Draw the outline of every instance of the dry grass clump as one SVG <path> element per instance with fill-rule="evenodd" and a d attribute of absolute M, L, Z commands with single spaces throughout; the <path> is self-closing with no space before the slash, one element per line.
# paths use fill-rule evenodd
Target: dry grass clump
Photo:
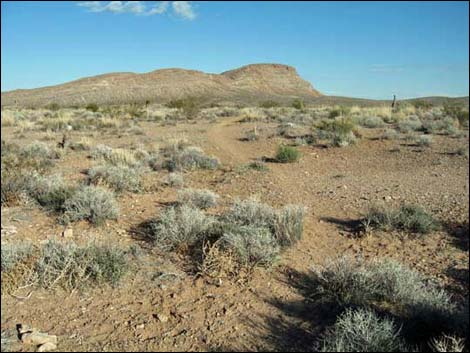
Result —
<path fill-rule="evenodd" d="M 419 119 L 410 119 L 410 117 L 406 120 L 404 120 L 400 122 L 399 121 L 398 128 L 401 133 L 408 133 L 421 130 L 424 127 Z"/>

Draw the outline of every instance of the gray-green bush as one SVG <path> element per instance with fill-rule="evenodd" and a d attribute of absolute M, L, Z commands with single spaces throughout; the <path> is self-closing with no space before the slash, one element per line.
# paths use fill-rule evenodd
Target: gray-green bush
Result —
<path fill-rule="evenodd" d="M 181 205 L 185 205 L 202 209 L 207 209 L 213 207 L 217 205 L 217 201 L 219 197 L 218 195 L 209 190 L 201 189 L 203 190 L 197 189 L 185 189 L 178 192 L 178 201 Z"/>
<path fill-rule="evenodd" d="M 157 220 L 153 221 L 150 226 L 151 230 L 149 236 L 157 246 L 165 250 L 172 250 L 186 246 L 191 246 L 200 241 L 204 240 L 208 231 L 214 223 L 213 217 L 205 215 L 201 210 L 182 205 L 181 207 L 170 207 L 163 210 Z"/>
<path fill-rule="evenodd" d="M 400 328 L 392 319 L 379 317 L 374 311 L 363 309 L 354 310 L 348 309 L 337 320 L 333 326 L 323 336 L 321 342 L 321 351 L 326 352 L 395 352 L 408 351 L 405 343 L 400 336 Z"/>
<path fill-rule="evenodd" d="M 83 186 L 74 193 L 72 197 L 67 200 L 64 204 L 64 214 L 61 220 L 66 223 L 81 220 L 87 220 L 94 224 L 99 225 L 108 219 L 117 219 L 119 214 L 119 209 L 113 193 L 103 188 L 95 186 Z"/>

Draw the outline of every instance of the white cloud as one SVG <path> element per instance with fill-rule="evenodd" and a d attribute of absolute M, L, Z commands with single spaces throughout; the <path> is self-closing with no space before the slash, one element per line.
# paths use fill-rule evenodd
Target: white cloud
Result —
<path fill-rule="evenodd" d="M 91 12 L 131 13 L 139 15 L 147 15 L 145 16 L 160 15 L 166 13 L 169 7 L 169 1 L 156 2 L 153 6 L 148 6 L 149 2 L 141 1 L 87 1 L 83 2 L 79 2 L 78 6 L 86 8 Z M 193 9 L 192 5 L 190 1 L 172 1 L 172 9 L 176 15 L 185 19 L 192 20 L 196 18 L 196 14 Z"/>
<path fill-rule="evenodd" d="M 195 19 L 196 15 L 194 11 L 190 2 L 186 1 L 173 1 L 172 4 L 173 9 L 176 14 L 186 19 L 192 20 Z"/>
<path fill-rule="evenodd" d="M 163 1 L 159 3 L 158 3 L 145 14 L 147 15 L 162 14 L 166 12 L 168 8 L 169 2 L 167 1 Z"/>

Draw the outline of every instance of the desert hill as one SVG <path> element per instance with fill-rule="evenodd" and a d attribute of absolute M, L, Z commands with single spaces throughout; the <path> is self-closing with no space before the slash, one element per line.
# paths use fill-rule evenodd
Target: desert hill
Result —
<path fill-rule="evenodd" d="M 25 89 L 1 92 L 2 106 L 9 106 L 13 105 L 37 107 L 53 103 L 65 106 L 72 105 L 82 105 L 90 103 L 105 104 L 115 104 L 151 101 L 152 102 L 163 102 L 173 99 L 189 96 L 205 97 L 214 100 L 227 100 L 248 102 L 266 99 L 282 99 L 298 97 L 308 100 L 322 95 L 311 84 L 301 78 L 294 67 L 278 64 L 253 64 L 219 74 L 211 74 L 198 71 L 173 68 L 156 70 L 151 72 L 140 74 L 126 72 L 106 74 L 84 78 L 58 85 L 33 89 Z"/>

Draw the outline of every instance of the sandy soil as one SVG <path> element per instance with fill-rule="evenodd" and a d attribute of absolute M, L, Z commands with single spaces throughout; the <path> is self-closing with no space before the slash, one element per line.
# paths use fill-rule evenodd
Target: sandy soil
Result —
<path fill-rule="evenodd" d="M 356 145 L 345 148 L 324 148 L 320 146 L 299 146 L 303 156 L 297 164 L 268 163 L 269 172 L 239 171 L 239 166 L 264 156 L 273 157 L 277 146 L 283 139 L 274 135 L 275 124 L 260 124 L 261 140 L 252 142 L 241 141 L 244 131 L 252 127 L 251 123 L 240 124 L 233 118 L 224 118 L 215 123 L 185 124 L 163 127 L 150 123 L 141 123 L 146 136 L 101 136 L 98 141 L 113 146 L 128 146 L 137 140 L 147 146 L 183 132 L 192 142 L 220 159 L 224 167 L 217 171 L 193 171 L 185 174 L 186 187 L 207 188 L 221 195 L 221 204 L 214 213 L 228 206 L 232 199 L 257 195 L 261 201 L 276 206 L 299 202 L 307 207 L 304 236 L 298 244 L 284 253 L 278 265 L 271 270 L 257 269 L 248 281 L 210 281 L 195 274 L 190 261 L 182 255 L 161 253 L 150 246 L 135 231 L 144 222 L 156 216 L 165 203 L 176 200 L 176 189 L 161 185 L 166 172 L 153 172 L 149 182 L 152 192 L 120 195 L 121 218 L 96 229 L 84 222 L 73 224 L 74 241 L 81 242 L 96 238 L 113 243 L 138 244 L 144 249 L 133 271 L 118 288 L 104 287 L 77 292 L 33 290 L 29 299 L 23 300 L 2 294 L 2 333 L 14 332 L 17 323 L 26 323 L 59 337 L 59 349 L 64 351 L 109 350 L 175 351 L 198 350 L 308 350 L 313 339 L 324 327 L 324 311 L 332 308 L 318 306 L 308 298 L 305 288 L 309 268 L 344 254 L 394 258 L 425 274 L 437 279 L 442 285 L 453 292 L 458 300 L 468 295 L 468 157 L 453 154 L 459 147 L 468 146 L 468 136 L 459 139 L 435 135 L 432 147 L 417 147 L 402 141 L 379 140 L 382 129 L 364 129 L 364 138 Z M 376 232 L 360 239 L 356 237 L 357 222 L 370 205 L 379 202 L 397 206 L 403 203 L 420 204 L 446 225 L 442 229 L 418 239 L 397 233 Z M 15 225 L 19 232 L 11 237 L 41 242 L 60 235 L 63 230 L 54 217 L 32 205 L 2 209 L 2 225 Z M 85 152 L 69 152 L 58 165 L 58 170 L 70 179 L 83 178 L 81 172 L 92 164 Z M 32 133 L 17 140 L 10 128 L 2 128 L 2 138 L 22 143 L 36 136 Z M 27 296 L 31 291 L 30 287 L 15 292 L 16 296 Z M 11 343 L 10 349 L 24 350 L 29 348 Z"/>

